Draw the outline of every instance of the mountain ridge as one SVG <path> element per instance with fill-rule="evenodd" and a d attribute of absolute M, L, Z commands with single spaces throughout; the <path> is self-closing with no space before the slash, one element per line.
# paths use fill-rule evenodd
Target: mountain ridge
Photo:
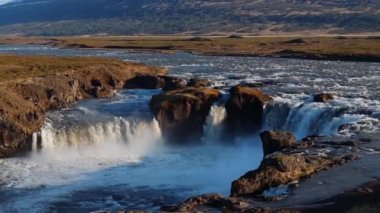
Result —
<path fill-rule="evenodd" d="M 0 6 L 0 34 L 48 35 L 73 35 L 96 34 L 128 35 L 135 34 L 176 34 L 180 33 L 195 34 L 208 34 L 216 32 L 229 32 L 247 34 L 272 34 L 310 31 L 327 33 L 347 33 L 380 32 L 380 2 L 375 0 L 353 0 L 349 2 L 342 0 L 325 1 L 321 0 L 273 0 L 269 1 L 255 0 L 198 0 L 194 1 L 184 0 L 141 0 L 137 1 L 131 0 L 18 0 Z"/>

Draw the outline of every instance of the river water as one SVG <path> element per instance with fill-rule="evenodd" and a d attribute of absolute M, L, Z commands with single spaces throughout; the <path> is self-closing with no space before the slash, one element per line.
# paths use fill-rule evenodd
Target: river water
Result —
<path fill-rule="evenodd" d="M 160 93 L 160 90 L 125 90 L 117 93 L 115 97 L 108 99 L 86 100 L 76 104 L 72 108 L 49 113 L 44 126 L 39 134 L 42 138 L 42 149 L 35 148 L 28 156 L 16 158 L 0 160 L 0 212 L 89 212 L 97 210 L 142 209 L 156 210 L 163 205 L 176 203 L 190 196 L 211 192 L 228 195 L 231 181 L 258 166 L 263 156 L 260 142 L 256 134 L 235 138 L 235 145 L 227 145 L 220 134 L 224 131 L 223 120 L 227 117 L 222 104 L 214 104 L 204 126 L 204 134 L 201 145 L 189 147 L 169 147 L 162 138 L 160 128 L 148 109 L 148 103 L 152 95 Z M 183 53 L 167 54 L 142 52 L 138 53 L 114 50 L 90 50 L 60 49 L 43 46 L 9 46 L 1 45 L 0 53 L 32 55 L 87 56 L 116 57 L 128 61 L 168 67 L 171 75 L 187 78 L 196 77 L 209 79 L 224 91 L 227 97 L 229 87 L 242 82 L 272 81 L 272 84 L 261 89 L 275 97 L 274 102 L 265 106 L 263 129 L 278 129 L 291 131 L 300 139 L 309 135 L 329 135 L 340 134 L 347 135 L 369 132 L 380 132 L 380 64 L 373 63 L 340 62 L 287 59 L 202 56 Z M 321 92 L 328 92 L 336 94 L 337 98 L 329 103 L 314 103 L 311 95 Z M 345 124 L 351 124 L 344 128 L 339 128 Z"/>

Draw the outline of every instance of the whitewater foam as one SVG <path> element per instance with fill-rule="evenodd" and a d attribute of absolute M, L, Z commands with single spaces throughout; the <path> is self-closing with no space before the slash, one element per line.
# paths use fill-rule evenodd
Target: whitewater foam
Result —
<path fill-rule="evenodd" d="M 213 142 L 217 142 L 222 140 L 222 135 L 225 130 L 225 125 L 224 123 L 227 116 L 225 106 L 216 104 L 211 107 L 209 115 L 206 120 L 206 122 L 204 126 L 204 136 L 202 140 L 207 143 Z"/>
<path fill-rule="evenodd" d="M 378 119 L 370 117 L 378 108 L 379 104 L 377 101 L 370 101 L 366 99 L 358 98 L 344 98 L 338 97 L 334 100 L 326 103 L 317 103 L 312 101 L 312 97 L 303 95 L 302 94 L 291 97 L 287 95 L 283 97 L 275 97 L 273 102 L 266 105 L 265 107 L 265 111 L 263 128 L 267 130 L 273 129 L 290 131 L 294 133 L 299 140 L 307 136 L 314 135 L 334 135 L 339 133 L 346 134 L 351 134 L 359 132 L 358 131 L 348 131 L 338 132 L 343 125 L 349 125 L 355 127 L 361 131 L 376 131 L 378 128 Z M 367 114 L 362 114 L 361 108 L 365 108 Z M 354 130 L 355 128 L 350 129 Z"/>

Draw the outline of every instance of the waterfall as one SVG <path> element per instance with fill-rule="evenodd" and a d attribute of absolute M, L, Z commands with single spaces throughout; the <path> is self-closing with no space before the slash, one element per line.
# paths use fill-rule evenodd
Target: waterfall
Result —
<path fill-rule="evenodd" d="M 292 132 L 299 139 L 312 135 L 333 135 L 338 133 L 340 127 L 345 124 L 353 124 L 364 118 L 364 116 L 350 112 L 350 108 L 346 105 L 330 103 L 318 103 L 307 100 L 301 101 L 289 100 L 281 98 L 276 98 L 274 102 L 270 103 L 265 106 L 263 130 L 283 130 Z"/>
<path fill-rule="evenodd" d="M 220 141 L 225 128 L 224 122 L 227 116 L 225 107 L 222 105 L 214 104 L 211 108 L 205 124 L 204 127 L 204 134 L 203 141 L 207 142 L 212 141 L 210 142 Z"/>
<path fill-rule="evenodd" d="M 89 145 L 93 146 L 100 145 L 105 146 L 126 145 L 131 152 L 143 152 L 144 150 L 154 146 L 161 141 L 161 132 L 158 123 L 155 119 L 152 121 L 130 121 L 124 118 L 115 117 L 111 120 L 94 123 L 90 123 L 85 125 L 75 126 L 64 126 L 58 128 L 54 126 L 54 122 L 47 120 L 40 132 L 33 135 L 33 149 L 52 150 L 62 148 L 80 148 Z"/>

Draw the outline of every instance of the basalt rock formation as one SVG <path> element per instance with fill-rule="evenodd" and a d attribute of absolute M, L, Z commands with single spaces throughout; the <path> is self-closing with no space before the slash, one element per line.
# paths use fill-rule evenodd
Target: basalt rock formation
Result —
<path fill-rule="evenodd" d="M 259 90 L 251 87 L 243 86 L 238 85 L 231 88 L 230 93 L 230 97 L 226 104 L 227 120 L 228 129 L 234 133 L 238 132 L 247 133 L 251 133 L 259 130 L 262 122 L 265 103 L 273 99 L 270 96 L 265 94 Z"/>
<path fill-rule="evenodd" d="M 319 93 L 321 94 L 316 94 L 314 97 L 314 102 L 323 102 L 321 103 L 327 102 L 334 99 L 334 95 L 329 93 Z"/>
<path fill-rule="evenodd" d="M 32 146 L 32 137 L 34 132 L 38 132 L 43 125 L 45 114 L 48 110 L 64 108 L 69 106 L 77 101 L 87 98 L 111 97 L 116 89 L 122 89 L 126 81 L 134 77 L 138 74 L 148 74 L 153 75 L 166 73 L 164 69 L 150 67 L 140 64 L 125 63 L 119 60 L 103 59 L 96 60 L 67 58 L 44 57 L 6 56 L 5 60 L 0 60 L 0 72 L 7 72 L 7 67 L 12 67 L 6 61 L 16 58 L 16 63 L 20 65 L 11 65 L 18 68 L 16 71 L 22 73 L 22 69 L 31 70 L 37 68 L 41 73 L 40 77 L 20 77 L 10 80 L 3 80 L 0 84 L 0 158 L 9 157 L 24 151 L 30 150 Z M 52 66 L 49 70 L 56 68 L 58 71 L 54 73 L 45 73 L 41 71 L 45 68 L 37 63 L 41 59 L 46 67 Z M 57 66 L 62 66 L 58 70 Z M 46 63 L 50 61 L 51 65 Z"/>
<path fill-rule="evenodd" d="M 300 143 L 292 148 L 282 150 L 266 156 L 261 163 L 258 169 L 248 172 L 237 180 L 233 181 L 231 189 L 231 197 L 254 196 L 272 187 L 276 187 L 282 184 L 287 184 L 293 181 L 303 179 L 309 177 L 318 171 L 325 170 L 335 165 L 340 165 L 345 163 L 349 160 L 358 159 L 357 150 L 353 149 L 340 149 L 343 147 L 355 147 L 358 145 L 349 139 L 345 139 L 336 141 L 330 138 L 316 137 L 311 137 L 305 139 Z M 327 147 L 331 149 L 327 152 L 325 151 Z"/>
<path fill-rule="evenodd" d="M 165 84 L 164 83 L 163 91 L 169 91 L 173 90 L 184 89 L 187 85 L 187 81 L 183 79 L 177 77 L 167 76 L 163 78 L 165 79 L 164 80 Z"/>
<path fill-rule="evenodd" d="M 349 137 L 309 137 L 304 139 L 297 144 L 266 156 L 257 170 L 250 171 L 240 178 L 232 183 L 231 192 L 231 197 L 226 197 L 216 194 L 208 194 L 192 197 L 177 205 L 171 206 L 165 206 L 161 208 L 162 211 L 173 212 L 215 212 L 219 211 L 228 212 L 298 212 L 290 209 L 274 209 L 266 208 L 260 204 L 264 200 L 271 200 L 271 197 L 266 197 L 261 193 L 270 188 L 288 184 L 310 177 L 317 172 L 322 170 L 326 170 L 334 166 L 343 164 L 350 160 L 358 159 L 365 149 L 360 150 L 361 142 L 356 141 Z M 290 139 L 292 136 L 282 132 L 273 133 L 288 135 Z"/>
<path fill-rule="evenodd" d="M 211 86 L 211 82 L 210 81 L 206 79 L 201 79 L 193 78 L 189 80 L 187 84 L 188 87 L 198 87 L 196 88 L 203 87 L 207 87 Z"/>
<path fill-rule="evenodd" d="M 150 108 L 159 123 L 164 136 L 171 142 L 177 144 L 181 143 L 181 144 L 199 140 L 203 132 L 203 125 L 209 113 L 212 104 L 220 98 L 221 94 L 219 90 L 206 88 L 185 88 L 187 89 L 174 90 L 153 96 L 150 102 Z"/>
<path fill-rule="evenodd" d="M 126 82 L 124 87 L 130 89 L 157 89 L 162 88 L 163 91 L 168 91 L 180 89 L 184 89 L 187 85 L 187 81 L 184 79 L 176 77 L 170 76 L 145 75 L 137 75 L 137 76 L 131 79 Z"/>
<path fill-rule="evenodd" d="M 264 156 L 266 156 L 275 152 L 280 151 L 286 148 L 290 148 L 296 145 L 296 139 L 294 135 L 292 133 L 280 131 L 265 131 L 260 134 L 261 139 L 262 141 Z"/>
<path fill-rule="evenodd" d="M 156 89 L 163 88 L 165 84 L 165 80 L 162 76 L 148 75 L 137 75 L 137 76 L 131 79 L 127 80 L 124 87 L 128 89 Z"/>

